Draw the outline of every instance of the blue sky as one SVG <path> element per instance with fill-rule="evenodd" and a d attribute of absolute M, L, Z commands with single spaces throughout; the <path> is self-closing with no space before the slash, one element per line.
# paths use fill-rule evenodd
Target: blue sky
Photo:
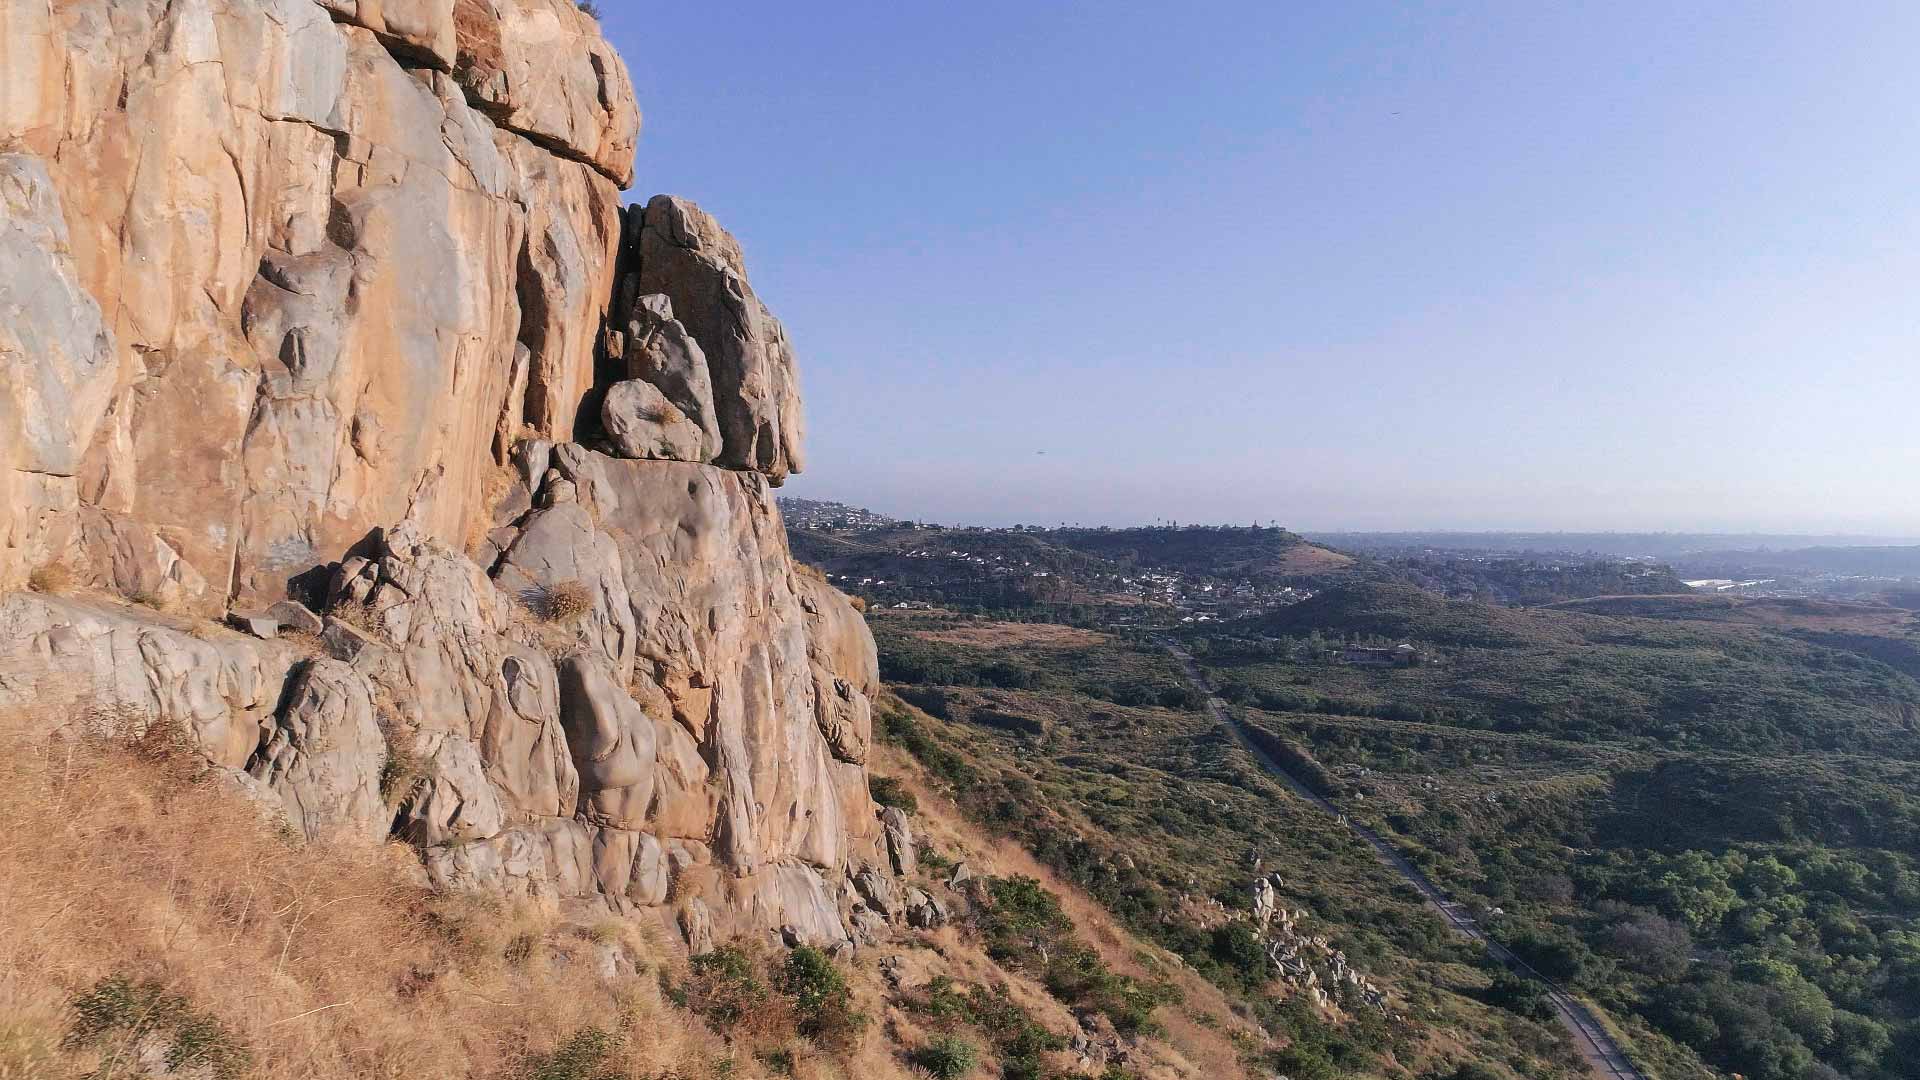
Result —
<path fill-rule="evenodd" d="M 645 119 L 632 198 L 668 190 L 704 204 L 742 240 L 755 285 L 797 342 L 811 430 L 809 468 L 787 491 L 946 522 L 1270 521 L 1306 528 L 1746 529 L 1920 533 L 1920 6 L 1894 3 L 1576 4 L 1013 3 L 603 4 L 605 28 L 631 66 Z"/>

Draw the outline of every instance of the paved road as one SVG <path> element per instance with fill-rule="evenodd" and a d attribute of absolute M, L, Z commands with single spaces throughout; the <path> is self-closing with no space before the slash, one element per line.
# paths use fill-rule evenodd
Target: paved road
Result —
<path fill-rule="evenodd" d="M 1177 645 L 1164 640 L 1160 643 L 1180 662 L 1193 684 L 1208 696 L 1207 707 L 1214 719 L 1232 733 L 1246 750 L 1293 793 L 1335 817 L 1370 846 L 1379 858 L 1407 881 L 1458 931 L 1485 945 L 1489 953 L 1512 972 L 1537 981 L 1546 988 L 1549 1001 L 1595 1075 L 1606 1080 L 1647 1080 L 1584 1004 L 1496 941 L 1491 940 L 1464 909 L 1450 899 L 1424 874 L 1375 831 L 1350 819 L 1336 806 L 1307 787 L 1254 742 L 1240 722 L 1229 711 L 1191 655 Z"/>

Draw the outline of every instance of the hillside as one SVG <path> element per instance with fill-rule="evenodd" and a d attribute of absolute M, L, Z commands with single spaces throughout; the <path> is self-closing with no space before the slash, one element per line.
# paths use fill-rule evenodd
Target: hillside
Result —
<path fill-rule="evenodd" d="M 1271 584 L 1336 572 L 1352 565 L 1353 558 L 1309 542 L 1293 532 L 1277 528 L 1216 526 L 1103 529 L 1061 528 L 1046 532 L 1050 543 L 1096 555 L 1134 569 L 1174 570 L 1224 580 Z"/>
<path fill-rule="evenodd" d="M 884 671 L 899 700 L 881 702 L 881 740 L 911 755 L 913 770 L 981 825 L 1025 846 L 1054 872 L 1080 885 L 1134 932 L 1168 950 L 1277 1036 L 1274 1046 L 1242 1048 L 1249 1075 L 1573 1078 L 1581 1070 L 1557 1028 L 1493 1005 L 1494 969 L 1474 948 L 1448 934 L 1436 917 L 1328 816 L 1292 798 L 1201 711 L 1201 699 L 1161 648 L 1101 633 L 939 614 L 890 613 L 874 618 Z M 1282 922 L 1262 922 L 1262 902 L 1288 913 Z"/>
<path fill-rule="evenodd" d="M 1878 607 L 1704 597 L 1609 597 L 1528 612 L 1452 601 L 1389 586 L 1336 590 L 1234 629 L 1193 633 L 1191 646 L 1250 723 L 1352 816 L 1392 840 L 1431 876 L 1471 904 L 1494 935 L 1546 973 L 1586 994 L 1628 1026 L 1635 1059 L 1653 1076 L 1705 1076 L 1715 1069 L 1763 1080 L 1908 1077 L 1920 1036 L 1920 954 L 1911 949 L 1920 919 L 1920 685 L 1891 651 L 1883 662 L 1868 643 L 1899 646 L 1900 622 Z M 1371 667 L 1342 662 L 1342 640 L 1411 642 L 1422 657 L 1413 667 Z"/>
<path fill-rule="evenodd" d="M 1278 529 L 1188 528 L 1114 529 L 955 528 L 902 523 L 860 527 L 791 527 L 788 535 L 797 558 L 823 569 L 835 584 L 882 604 L 908 603 L 997 612 L 1078 610 L 1083 621 L 1096 609 L 1131 609 L 1132 618 L 1169 621 L 1198 612 L 1216 618 L 1275 608 L 1309 593 L 1314 582 L 1343 574 L 1352 561 Z"/>
<path fill-rule="evenodd" d="M 42 1080 L 118 1075 L 362 1077 L 432 1075 L 568 1080 L 707 1080 L 793 1076 L 819 1080 L 925 1076 L 935 1051 L 971 1056 L 982 1074 L 1200 1080 L 1236 1074 L 1239 1045 L 1266 1041 L 1215 989 L 1136 940 L 1072 886 L 1018 848 L 982 834 L 936 793 L 921 787 L 911 815 L 917 864 L 897 902 L 938 897 L 939 923 L 894 933 L 855 952 L 789 951 L 757 940 L 691 957 L 667 918 L 425 887 L 405 845 L 297 844 L 245 794 L 211 776 L 191 748 L 164 738 L 41 742 L 36 718 L 0 714 L 0 820 L 55 822 L 35 835 L 12 829 L 0 843 L 0 872 L 8 897 L 0 925 L 0 1078 Z M 1025 933 L 1077 966 L 1074 984 L 999 951 L 1007 920 L 1058 909 L 1058 917 Z M 894 801 L 911 798 L 910 767 L 891 749 L 879 755 Z M 962 864 L 974 882 L 949 886 Z"/>

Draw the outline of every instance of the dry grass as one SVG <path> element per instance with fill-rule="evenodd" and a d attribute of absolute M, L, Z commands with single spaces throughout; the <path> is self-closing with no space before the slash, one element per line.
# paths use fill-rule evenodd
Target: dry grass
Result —
<path fill-rule="evenodd" d="M 62 1045 L 77 1028 L 76 997 L 106 987 L 177 1003 L 178 1010 L 245 1053 L 245 1076 L 267 1078 L 535 1077 L 559 1055 L 594 1050 L 596 1079 L 765 1077 L 765 1067 L 663 999 L 654 974 L 602 978 L 591 960 L 598 950 L 624 948 L 643 970 L 672 960 L 653 955 L 633 924 L 571 928 L 546 911 L 473 897 L 435 895 L 414 884 L 410 851 L 357 844 L 293 845 L 284 829 L 157 739 L 131 744 L 50 739 L 28 734 L 47 725 L 0 717 L 0 1079 L 79 1077 L 129 1047 L 131 1027 L 86 1046 Z M 801 1076 L 870 1075 L 830 1058 L 806 1057 Z"/>
<path fill-rule="evenodd" d="M 1216 987 L 1157 948 L 1148 947 L 1122 927 L 1102 905 L 1016 843 L 991 834 L 973 822 L 928 778 L 918 762 L 896 746 L 876 743 L 870 765 L 876 771 L 896 777 L 915 796 L 919 809 L 914 818 L 915 833 L 953 861 L 966 862 L 973 874 L 1022 875 L 1034 878 L 1055 894 L 1081 937 L 1113 971 L 1145 981 L 1165 980 L 1179 989 L 1184 1003 L 1159 1009 L 1154 1016 L 1166 1029 L 1165 1037 L 1143 1043 L 1129 1069 L 1145 1080 L 1218 1080 L 1246 1075 L 1236 1038 L 1263 1045 L 1266 1034 L 1239 1016 L 1232 1002 Z M 970 961 L 967 947 L 953 937 L 951 927 L 932 936 L 951 975 L 964 981 L 1005 983 L 1022 1005 L 1045 1023 L 1062 1007 L 1022 977 L 1009 977 L 983 956 Z M 1014 627 L 1029 624 L 987 624 Z"/>
<path fill-rule="evenodd" d="M 540 617 L 552 623 L 570 623 L 578 619 L 592 609 L 594 600 L 592 590 L 582 582 L 572 580 L 559 582 L 545 588 L 540 597 Z"/>
<path fill-rule="evenodd" d="M 914 636 L 931 641 L 981 648 L 1021 647 L 1058 649 L 1087 647 L 1106 643 L 1111 640 L 1106 634 L 1059 624 L 986 621 L 979 621 L 933 630 L 914 630 Z"/>
<path fill-rule="evenodd" d="M 37 592 L 50 595 L 65 595 L 73 591 L 76 585 L 74 572 L 63 562 L 53 562 L 33 570 L 29 575 L 28 584 L 31 589 Z"/>
<path fill-rule="evenodd" d="M 378 616 L 370 604 L 352 602 L 342 598 L 328 609 L 327 616 L 367 633 L 377 636 L 381 633 Z"/>

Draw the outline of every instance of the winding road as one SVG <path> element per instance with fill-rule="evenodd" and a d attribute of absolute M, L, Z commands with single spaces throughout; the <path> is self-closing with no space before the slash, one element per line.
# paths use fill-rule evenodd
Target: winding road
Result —
<path fill-rule="evenodd" d="M 1207 709 L 1215 721 L 1227 728 L 1252 757 L 1296 795 L 1332 815 L 1371 847 L 1378 857 L 1416 889 L 1457 931 L 1485 945 L 1489 954 L 1514 973 L 1541 983 L 1563 1026 L 1572 1034 L 1574 1043 L 1596 1076 L 1609 1080 L 1647 1080 L 1608 1033 L 1589 1007 L 1485 933 L 1460 904 L 1449 899 L 1437 885 L 1373 830 L 1349 818 L 1332 803 L 1311 790 L 1257 744 L 1215 691 L 1193 656 L 1177 644 L 1163 639 L 1159 642 L 1180 663 L 1192 684 L 1207 695 Z"/>

